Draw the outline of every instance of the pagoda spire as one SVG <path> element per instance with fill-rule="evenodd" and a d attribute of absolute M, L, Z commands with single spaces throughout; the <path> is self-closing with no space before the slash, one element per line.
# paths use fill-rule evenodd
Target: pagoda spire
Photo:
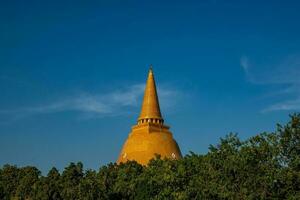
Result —
<path fill-rule="evenodd" d="M 156 87 L 153 70 L 152 69 L 152 65 L 151 65 L 149 70 L 148 77 L 146 84 L 144 95 L 141 112 L 139 117 L 138 120 L 138 124 L 145 123 L 150 123 L 148 122 L 154 123 L 163 124 L 163 120 L 160 109 L 158 97 Z"/>

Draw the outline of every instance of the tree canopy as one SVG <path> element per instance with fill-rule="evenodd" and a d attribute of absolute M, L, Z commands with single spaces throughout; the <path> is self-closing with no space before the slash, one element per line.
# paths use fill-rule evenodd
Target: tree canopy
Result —
<path fill-rule="evenodd" d="M 211 145 L 207 154 L 201 155 L 191 152 L 179 160 L 162 159 L 158 156 L 150 161 L 149 166 L 143 166 L 134 161 L 119 164 L 113 163 L 103 166 L 98 170 L 84 170 L 82 162 L 71 163 L 60 173 L 56 168 L 52 168 L 46 176 L 42 176 L 40 171 L 33 166 L 19 167 L 5 164 L 0 170 L 0 199 L 6 200 L 15 199 L 33 199 L 49 200 L 60 199 L 71 200 L 78 199 L 83 200 L 106 199 L 300 199 L 300 114 L 290 115 L 290 121 L 285 125 L 277 125 L 277 130 L 270 133 L 265 132 L 254 136 L 244 141 L 240 140 L 236 134 L 230 134 L 221 139 L 217 145 Z"/>

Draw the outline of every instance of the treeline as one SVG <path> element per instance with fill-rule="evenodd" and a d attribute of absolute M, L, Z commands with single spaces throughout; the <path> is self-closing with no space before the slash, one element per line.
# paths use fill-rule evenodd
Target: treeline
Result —
<path fill-rule="evenodd" d="M 145 167 L 133 162 L 118 165 L 114 163 L 101 167 L 98 171 L 90 170 L 84 170 L 82 163 L 72 163 L 60 173 L 56 168 L 52 168 L 46 176 L 42 176 L 38 169 L 30 166 L 19 168 L 15 166 L 5 165 L 0 170 L 0 200 L 21 199 L 37 199 L 41 200 L 56 199 L 74 200 L 79 199 L 85 200 L 104 199 L 300 199 L 300 114 L 293 114 L 286 125 L 277 125 L 277 130 L 272 133 L 263 133 L 242 141 L 233 133 L 220 140 L 218 145 L 209 147 L 208 153 L 204 155 L 199 155 L 191 152 L 180 160 L 163 160 L 158 157 L 150 161 L 149 165 Z"/>

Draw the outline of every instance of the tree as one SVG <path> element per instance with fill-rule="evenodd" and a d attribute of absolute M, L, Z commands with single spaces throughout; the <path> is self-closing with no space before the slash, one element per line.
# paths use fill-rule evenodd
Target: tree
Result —
<path fill-rule="evenodd" d="M 283 168 L 280 172 L 281 176 L 280 177 L 281 191 L 283 191 L 288 198 L 293 199 L 300 199 L 300 113 L 297 114 L 294 114 L 290 116 L 291 119 L 285 126 L 277 125 L 277 133 L 280 138 L 280 157 L 282 162 Z"/>
<path fill-rule="evenodd" d="M 56 168 L 52 168 L 46 177 L 40 175 L 40 171 L 34 167 L 20 167 L 6 165 L 0 168 L 0 199 L 7 200 L 14 199 L 51 200 L 64 199 L 68 200 L 122 199 L 220 199 L 300 199 L 300 114 L 290 115 L 290 121 L 284 126 L 278 124 L 276 132 L 258 134 L 243 141 L 238 138 L 237 134 L 230 134 L 220 139 L 219 144 L 210 146 L 208 153 L 201 155 L 191 152 L 179 160 L 163 159 L 159 156 L 151 160 L 147 166 L 143 166 L 134 161 L 130 161 L 121 164 L 111 163 L 102 167 L 98 171 L 88 170 L 84 172 L 82 163 L 70 163 L 61 174 Z"/>
<path fill-rule="evenodd" d="M 38 183 L 38 185 L 35 191 L 33 200 L 34 199 L 45 200 L 58 200 L 62 199 L 61 194 L 61 189 L 62 191 L 60 180 L 60 175 L 58 170 L 54 167 L 48 172 L 48 173 L 46 177 L 41 177 Z"/>
<path fill-rule="evenodd" d="M 2 196 L 4 200 L 8 200 L 15 196 L 17 188 L 19 184 L 19 170 L 16 166 L 8 165 L 4 165 L 1 171 L 0 178 L 0 184 L 2 188 L 3 192 L 1 196 Z"/>
<path fill-rule="evenodd" d="M 93 170 L 87 170 L 85 174 L 84 178 L 81 179 L 79 187 L 79 193 L 80 199 L 88 200 L 92 200 L 103 199 L 104 195 L 102 191 L 101 190 L 99 181 L 97 177 L 97 172 Z"/>
<path fill-rule="evenodd" d="M 19 173 L 19 183 L 16 192 L 16 197 L 19 199 L 28 199 L 33 196 L 34 196 L 34 192 L 33 192 L 37 186 L 37 182 L 39 181 L 39 177 L 41 173 L 36 167 L 33 167 L 30 166 L 26 167 L 20 168 Z"/>
<path fill-rule="evenodd" d="M 80 162 L 76 163 L 78 164 L 71 163 L 68 167 L 67 166 L 63 172 L 60 180 L 61 180 L 62 191 L 61 192 L 61 197 L 66 200 L 80 199 L 79 198 L 79 187 L 80 181 L 83 177 L 83 164 Z"/>

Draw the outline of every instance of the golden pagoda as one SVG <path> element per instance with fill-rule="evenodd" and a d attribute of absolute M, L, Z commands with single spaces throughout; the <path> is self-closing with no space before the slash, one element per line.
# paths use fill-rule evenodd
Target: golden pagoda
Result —
<path fill-rule="evenodd" d="M 157 154 L 164 158 L 178 159 L 182 157 L 179 147 L 177 143 L 173 138 L 172 134 L 169 130 L 168 126 L 164 125 L 164 120 L 161 114 L 157 92 L 152 67 L 150 68 L 146 85 L 144 95 L 141 112 L 136 125 L 133 126 L 131 132 L 128 137 L 124 145 L 117 161 L 117 163 L 125 162 L 129 160 L 134 160 L 143 165 L 146 165 L 150 159 L 154 158 L 156 154 Z"/>

